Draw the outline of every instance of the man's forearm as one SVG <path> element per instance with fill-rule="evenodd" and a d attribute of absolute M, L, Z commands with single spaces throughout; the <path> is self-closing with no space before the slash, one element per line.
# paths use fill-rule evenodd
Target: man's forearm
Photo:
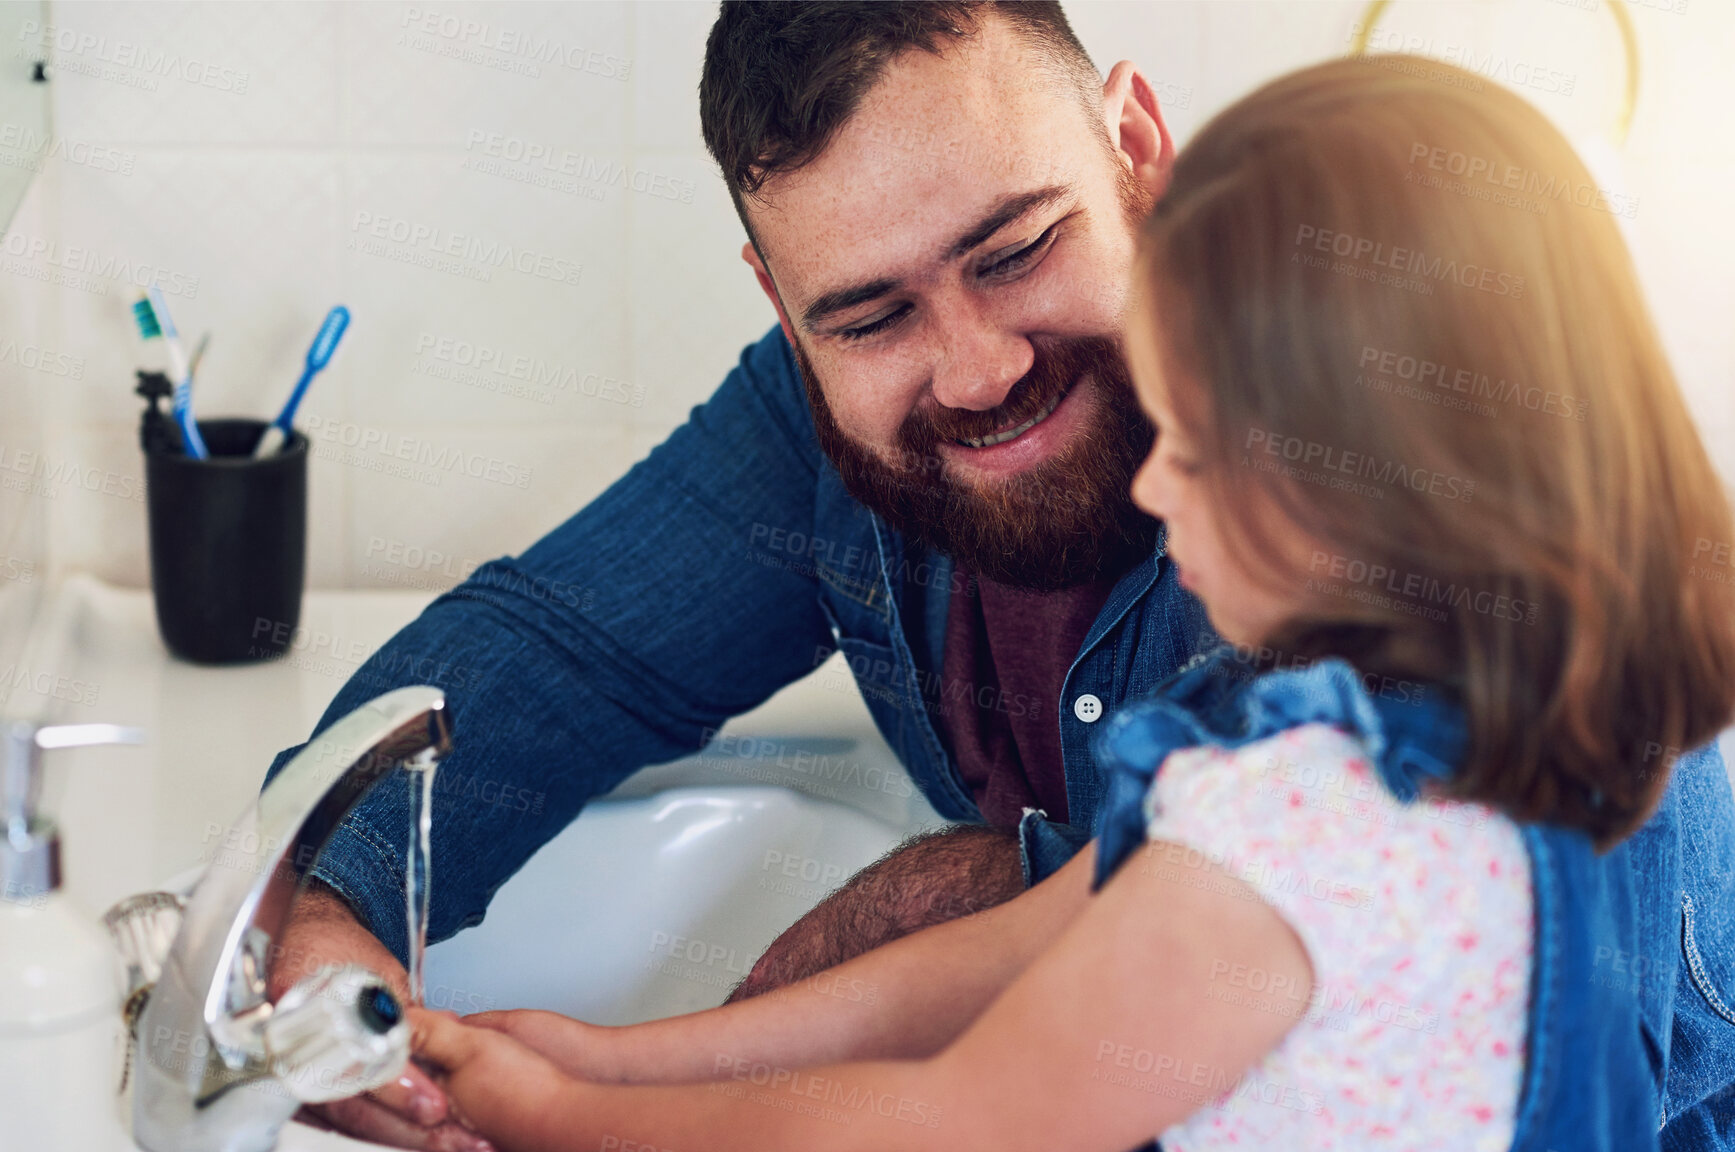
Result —
<path fill-rule="evenodd" d="M 272 998 L 282 995 L 293 984 L 327 966 L 361 962 L 389 981 L 400 998 L 407 998 L 408 990 L 406 972 L 389 950 L 367 928 L 351 905 L 339 893 L 315 879 L 295 898 L 287 923 L 272 947 L 267 970 Z"/>
<path fill-rule="evenodd" d="M 937 1053 L 958 1036 L 1082 909 L 1088 901 L 1092 851 L 1087 849 L 1049 880 L 1004 905 L 917 932 L 823 972 L 765 994 L 712 1010 L 606 1032 L 606 1079 L 619 1083 L 728 1080 L 743 1063 L 787 1070 L 840 1061 L 917 1059 Z"/>
<path fill-rule="evenodd" d="M 1025 891 L 1020 846 L 1017 834 L 981 825 L 962 825 L 911 839 L 849 880 L 777 938 L 729 998 L 731 1004 L 810 977 L 919 930 L 979 913 L 1013 899 Z"/>

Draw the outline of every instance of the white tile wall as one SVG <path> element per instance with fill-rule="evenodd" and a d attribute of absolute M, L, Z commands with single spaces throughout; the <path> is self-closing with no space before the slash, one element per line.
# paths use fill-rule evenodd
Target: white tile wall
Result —
<path fill-rule="evenodd" d="M 64 0 L 53 7 L 63 44 L 94 36 L 100 46 L 61 54 L 52 92 L 59 135 L 106 149 L 98 164 L 51 163 L 9 234 L 55 245 L 0 274 L 0 339 L 19 332 L 82 360 L 80 381 L 0 365 L 0 445 L 35 446 L 71 466 L 111 476 L 110 493 L 62 483 L 52 499 L 0 492 L 0 555 L 28 540 L 54 564 L 130 585 L 147 581 L 142 503 L 117 493 L 140 473 L 131 369 L 160 355 L 139 345 L 128 313 L 139 281 L 153 270 L 183 287 L 169 301 L 184 332 L 215 334 L 197 391 L 201 414 L 271 414 L 283 400 L 324 311 L 342 301 L 355 318 L 331 369 L 315 383 L 303 415 L 335 439 L 313 462 L 311 578 L 315 586 L 448 585 L 481 559 L 522 548 L 607 485 L 700 402 L 774 317 L 737 255 L 743 236 L 699 138 L 696 87 L 712 3 L 282 3 Z M 1726 474 L 1735 467 L 1735 220 L 1725 208 L 1735 157 L 1724 111 L 1735 102 L 1735 7 L 1695 0 L 1685 15 L 1634 5 L 1645 85 L 1621 177 L 1642 203 L 1630 230 L 1639 266 L 1693 406 Z M 1276 73 L 1341 52 L 1363 7 L 1355 0 L 1076 2 L 1067 10 L 1102 69 L 1127 56 L 1145 66 L 1183 142 L 1214 111 Z M 1596 140 L 1614 114 L 1620 46 L 1607 13 L 1544 0 L 1411 0 L 1390 9 L 1383 26 L 1574 75 L 1573 94 L 1533 94 L 1577 139 Z M 437 483 L 385 474 L 337 450 L 336 440 L 368 430 L 496 458 L 530 479 L 524 488 L 447 474 Z M 524 357 L 536 379 L 517 382 L 490 367 Z M 181 72 L 150 67 L 159 52 L 179 53 Z M 71 266 L 82 271 L 76 285 L 41 280 Z"/>
<path fill-rule="evenodd" d="M 355 317 L 340 351 L 303 406 L 305 422 L 324 435 L 312 465 L 311 581 L 317 586 L 450 584 L 481 559 L 520 549 L 599 492 L 708 395 L 728 365 L 774 318 L 735 256 L 737 224 L 700 143 L 694 87 L 712 8 L 701 4 L 167 3 L 58 3 L 59 44 L 97 36 L 100 46 L 60 53 L 53 91 L 58 133 L 113 149 L 115 170 L 56 162 L 40 182 L 41 222 L 20 222 L 59 246 L 30 263 L 39 274 L 71 261 L 103 272 L 75 288 L 17 278 L 0 286 L 41 314 L 36 327 L 86 359 L 86 384 L 35 397 L 44 413 L 29 435 L 77 465 L 138 474 L 132 368 L 160 359 L 160 346 L 141 346 L 130 327 L 136 268 L 177 274 L 184 291 L 169 300 L 184 334 L 214 333 L 196 393 L 200 414 L 270 414 L 287 393 L 325 309 L 342 301 Z M 59 492 L 46 519 L 56 566 L 134 585 L 148 580 L 141 505 L 97 492 Z M 404 477 L 342 447 L 359 435 L 400 437 L 499 461 L 524 487 L 446 473 Z M 207 67 L 206 85 L 140 63 L 161 50 Z M 384 562 L 406 548 L 446 558 L 432 570 Z M 495 370 L 520 358 L 532 365 L 530 381 Z M 23 408 L 7 409 L 7 428 L 23 431 Z"/>
<path fill-rule="evenodd" d="M 20 456 L 38 450 L 46 422 L 44 399 L 52 389 L 83 387 L 83 364 L 73 359 L 61 360 L 62 350 L 44 342 L 40 334 L 49 328 L 42 313 L 42 300 L 31 282 L 6 271 L 10 261 L 0 253 L 0 706 L 8 707 L 8 716 L 30 716 L 49 702 L 41 699 L 18 701 L 20 695 L 31 695 L 27 680 L 22 692 L 13 689 L 32 623 L 40 610 L 47 573 L 49 520 L 55 510 L 52 498 L 43 496 L 29 474 L 35 463 Z M 39 188 L 31 189 L 14 219 L 19 228 L 39 231 L 44 197 Z M 61 377 L 35 366 L 46 362 L 68 373 Z"/>

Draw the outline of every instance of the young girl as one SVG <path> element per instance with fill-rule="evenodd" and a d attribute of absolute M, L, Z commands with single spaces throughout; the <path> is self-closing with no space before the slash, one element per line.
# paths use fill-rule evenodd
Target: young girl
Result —
<path fill-rule="evenodd" d="M 1109 722 L 1096 747 L 1110 786 L 1097 842 L 1064 870 L 1007 905 L 908 937 L 777 994 L 686 1017 L 609 1030 L 542 1013 L 414 1014 L 419 1055 L 445 1069 L 452 1100 L 481 1132 L 506 1149 L 1016 1149 L 1120 1152 L 1158 1137 L 1166 1150 L 1655 1148 L 1660 1118 L 1636 992 L 1607 962 L 1638 950 L 1634 892 L 1606 850 L 1643 822 L 1667 783 L 1668 749 L 1698 746 L 1730 720 L 1735 693 L 1735 588 L 1694 557 L 1733 538 L 1727 502 L 1676 390 L 1613 219 L 1568 197 L 1520 204 L 1487 192 L 1532 175 L 1595 187 L 1558 132 L 1518 97 L 1443 66 L 1387 57 L 1325 64 L 1276 81 L 1217 117 L 1185 151 L 1142 236 L 1127 347 L 1141 399 L 1159 434 L 1133 493 L 1166 527 L 1167 556 L 1231 643 Z M 1442 178 L 1471 164 L 1486 182 Z"/>

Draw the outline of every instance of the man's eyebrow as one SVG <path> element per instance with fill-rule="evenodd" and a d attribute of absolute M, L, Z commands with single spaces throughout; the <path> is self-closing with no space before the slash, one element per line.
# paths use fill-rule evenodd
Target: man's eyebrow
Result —
<path fill-rule="evenodd" d="M 946 260 L 958 259 L 984 243 L 1002 228 L 1031 212 L 1070 196 L 1071 189 L 1064 185 L 1051 185 L 1045 187 L 1004 197 L 948 248 Z M 875 280 L 827 292 L 810 303 L 801 313 L 802 326 L 810 331 L 825 317 L 887 295 L 902 287 L 902 281 L 894 278 L 881 278 Z"/>
<path fill-rule="evenodd" d="M 1051 185 L 1046 187 L 1008 196 L 999 201 L 982 219 L 952 245 L 946 256 L 950 260 L 959 258 L 981 245 L 1008 224 L 1039 208 L 1046 207 L 1068 196 L 1072 190 L 1065 185 Z"/>
<path fill-rule="evenodd" d="M 882 278 L 872 281 L 836 290 L 823 294 L 808 305 L 802 313 L 802 323 L 804 328 L 811 331 L 822 318 L 888 294 L 902 286 L 902 281 L 891 278 Z"/>

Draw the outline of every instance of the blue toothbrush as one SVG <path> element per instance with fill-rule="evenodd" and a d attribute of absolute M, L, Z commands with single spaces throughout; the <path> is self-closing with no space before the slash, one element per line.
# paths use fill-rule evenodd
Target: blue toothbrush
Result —
<path fill-rule="evenodd" d="M 196 459 L 209 459 L 209 454 L 191 410 L 191 371 L 177 331 L 160 289 L 154 281 L 146 287 L 147 299 L 134 302 L 133 310 L 136 323 L 143 339 L 163 338 L 168 353 L 173 384 L 173 417 L 181 433 L 185 453 Z"/>
<path fill-rule="evenodd" d="M 275 421 L 266 428 L 252 455 L 256 460 L 278 452 L 292 434 L 292 421 L 308 387 L 315 375 L 327 365 L 350 320 L 350 314 L 346 307 L 339 305 L 328 313 L 307 353 L 304 370 L 285 406 Z"/>

